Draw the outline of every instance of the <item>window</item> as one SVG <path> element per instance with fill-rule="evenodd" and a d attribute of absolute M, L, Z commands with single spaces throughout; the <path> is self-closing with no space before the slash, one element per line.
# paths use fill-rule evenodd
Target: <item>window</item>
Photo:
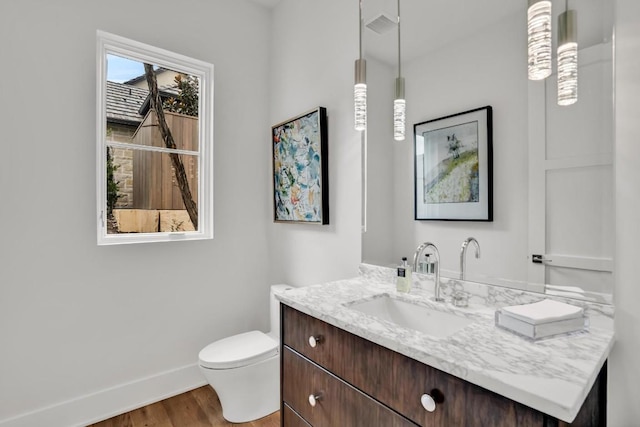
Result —
<path fill-rule="evenodd" d="M 97 35 L 98 45 L 97 90 L 97 227 L 99 245 L 213 238 L 213 65 L 100 31 Z"/>

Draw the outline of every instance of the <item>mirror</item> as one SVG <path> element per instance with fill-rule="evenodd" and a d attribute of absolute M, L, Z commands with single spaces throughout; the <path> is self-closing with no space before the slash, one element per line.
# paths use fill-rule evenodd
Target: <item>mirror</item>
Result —
<path fill-rule="evenodd" d="M 609 303 L 612 295 L 613 237 L 612 195 L 613 191 L 613 85 L 612 58 L 613 6 L 605 0 L 569 1 L 569 8 L 577 10 L 579 52 L 578 103 L 560 108 L 556 102 L 555 57 L 553 75 L 542 82 L 527 80 L 526 2 L 511 8 L 507 16 L 497 2 L 488 2 L 493 8 L 475 17 L 487 19 L 484 25 L 475 22 L 473 30 L 449 28 L 447 32 L 435 21 L 460 14 L 463 22 L 471 20 L 464 10 L 456 10 L 460 2 L 443 2 L 427 5 L 414 1 L 403 2 L 402 37 L 409 40 L 403 51 L 402 73 L 406 80 L 407 118 L 407 135 L 413 135 L 413 125 L 489 105 L 493 111 L 493 222 L 451 221 L 414 221 L 414 142 L 410 136 L 403 142 L 394 142 L 390 128 L 394 79 L 397 75 L 397 33 L 376 34 L 367 29 L 364 36 L 365 54 L 368 60 L 369 124 L 366 136 L 366 229 L 362 235 L 362 262 L 395 267 L 403 256 L 411 258 L 417 246 L 426 240 L 435 243 L 440 251 L 441 272 L 446 277 L 459 278 L 461 262 L 465 261 L 467 280 Z M 462 243 L 469 237 L 476 238 L 481 248 L 480 259 L 470 249 L 464 261 L 460 258 Z M 555 52 L 557 17 L 564 10 L 564 2 L 554 5 L 553 34 Z M 375 51 L 383 44 L 382 37 L 390 39 L 391 60 Z M 411 53 L 421 38 L 429 38 L 429 52 Z M 429 27 L 440 28 L 439 34 L 430 33 Z M 429 15 L 412 7 L 431 9 Z"/>
<path fill-rule="evenodd" d="M 212 90 L 213 66 L 199 61 L 110 34 L 99 32 L 97 133 L 98 231 L 98 244 L 108 244 L 212 238 L 211 178 L 212 174 Z"/>

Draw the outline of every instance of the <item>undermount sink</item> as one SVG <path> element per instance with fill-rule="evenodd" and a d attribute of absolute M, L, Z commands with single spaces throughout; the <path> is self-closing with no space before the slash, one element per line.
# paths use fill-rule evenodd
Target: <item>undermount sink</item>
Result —
<path fill-rule="evenodd" d="M 402 327 L 415 330 L 438 338 L 444 338 L 471 324 L 473 320 L 453 314 L 433 309 L 428 307 L 397 299 L 385 294 L 370 300 L 355 303 L 347 307 L 363 313 L 398 325 Z"/>

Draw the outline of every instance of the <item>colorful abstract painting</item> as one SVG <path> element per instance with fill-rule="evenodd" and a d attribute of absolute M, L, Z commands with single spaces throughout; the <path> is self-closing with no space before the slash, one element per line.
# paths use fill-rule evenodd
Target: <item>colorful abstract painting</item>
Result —
<path fill-rule="evenodd" d="M 326 108 L 318 107 L 317 109 L 272 127 L 273 167 L 274 193 L 274 221 L 279 222 L 299 222 L 323 224 L 328 224 L 327 170 L 326 153 L 327 149 Z"/>

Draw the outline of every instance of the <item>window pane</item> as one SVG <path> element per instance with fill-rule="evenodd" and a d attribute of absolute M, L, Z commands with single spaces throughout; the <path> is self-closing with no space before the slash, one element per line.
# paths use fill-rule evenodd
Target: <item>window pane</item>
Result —
<path fill-rule="evenodd" d="M 106 102 L 107 141 L 112 140 L 127 143 L 166 148 L 174 148 L 182 150 L 198 151 L 199 147 L 198 129 L 200 79 L 196 76 L 155 65 L 152 66 L 166 124 L 173 140 L 175 147 L 163 138 L 161 127 L 151 101 L 149 84 L 147 80 L 143 63 L 108 53 L 107 60 Z"/>
<path fill-rule="evenodd" d="M 195 231 L 194 220 L 197 225 L 198 209 L 198 158 L 194 155 L 181 155 L 117 147 L 107 147 L 107 174 L 108 234 L 170 232 Z"/>

